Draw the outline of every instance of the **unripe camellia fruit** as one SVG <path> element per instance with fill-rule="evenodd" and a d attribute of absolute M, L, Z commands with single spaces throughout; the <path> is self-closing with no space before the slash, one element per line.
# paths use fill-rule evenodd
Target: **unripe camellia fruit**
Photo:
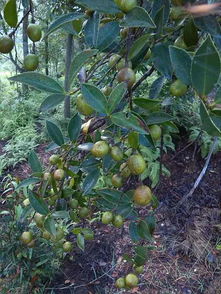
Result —
<path fill-rule="evenodd" d="M 127 164 L 128 163 L 123 163 L 122 165 L 121 163 L 120 169 L 120 173 L 123 178 L 128 178 L 131 174 L 131 172 Z"/>
<path fill-rule="evenodd" d="M 113 213 L 109 211 L 107 211 L 103 213 L 102 218 L 102 223 L 104 224 L 108 224 L 112 223 L 113 219 Z"/>
<path fill-rule="evenodd" d="M 57 169 L 56 171 L 55 169 L 54 175 L 54 179 L 59 181 L 63 179 L 64 179 L 65 175 L 65 173 L 63 169 Z"/>
<path fill-rule="evenodd" d="M 87 207 L 83 207 L 79 209 L 79 215 L 81 218 L 85 218 L 89 215 L 90 211 Z"/>
<path fill-rule="evenodd" d="M 130 60 L 127 64 L 125 58 L 123 58 L 116 64 L 116 68 L 118 71 L 126 67 L 131 68 L 132 66 L 132 64 Z"/>
<path fill-rule="evenodd" d="M 96 157 L 101 158 L 108 154 L 109 150 L 109 145 L 104 141 L 97 141 L 93 146 L 91 150 L 92 155 L 94 155 Z"/>
<path fill-rule="evenodd" d="M 152 139 L 156 141 L 160 139 L 161 137 L 162 131 L 160 126 L 156 125 L 153 125 L 149 127 L 150 132 Z"/>
<path fill-rule="evenodd" d="M 116 228 L 120 228 L 123 224 L 123 219 L 121 215 L 115 215 L 112 222 L 113 224 Z"/>
<path fill-rule="evenodd" d="M 126 284 L 125 286 L 125 280 L 122 276 L 121 278 L 118 278 L 115 283 L 115 285 L 118 289 L 122 289 L 125 288 Z"/>
<path fill-rule="evenodd" d="M 124 39 L 128 36 L 129 30 L 129 28 L 125 28 L 120 30 L 120 35 L 122 39 Z"/>
<path fill-rule="evenodd" d="M 42 31 L 40 26 L 36 24 L 29 24 L 28 28 L 27 29 L 27 34 L 30 39 L 34 42 L 36 42 L 40 40 L 42 36 Z"/>
<path fill-rule="evenodd" d="M 46 182 L 47 181 L 51 179 L 51 174 L 49 172 L 45 172 L 43 176 L 43 178 Z"/>
<path fill-rule="evenodd" d="M 87 228 L 86 227 L 83 231 L 84 236 L 85 240 L 93 240 L 94 238 L 94 233 L 91 229 Z"/>
<path fill-rule="evenodd" d="M 7 36 L 2 36 L 4 37 L 0 37 L 0 52 L 3 53 L 10 53 L 12 50 L 14 46 L 14 42 L 11 38 Z"/>
<path fill-rule="evenodd" d="M 73 246 L 73 244 L 71 242 L 67 241 L 63 244 L 63 248 L 64 252 L 70 252 L 72 250 Z"/>
<path fill-rule="evenodd" d="M 119 188 L 121 188 L 123 185 L 123 178 L 120 176 L 116 174 L 114 176 L 113 174 L 111 181 L 114 187 Z"/>
<path fill-rule="evenodd" d="M 22 242 L 22 243 L 27 245 L 29 243 L 33 240 L 33 237 L 32 232 L 28 231 L 24 232 L 23 232 L 20 238 L 20 239 Z"/>
<path fill-rule="evenodd" d="M 51 238 L 51 234 L 47 231 L 45 231 L 42 233 L 42 237 L 47 240 L 50 240 Z"/>
<path fill-rule="evenodd" d="M 123 57 L 119 56 L 121 55 L 115 54 L 111 56 L 109 60 L 109 63 L 108 64 L 111 69 L 113 67 L 116 66 L 117 63 L 121 61 L 119 60 Z"/>
<path fill-rule="evenodd" d="M 125 82 L 127 84 L 128 88 L 131 88 L 136 81 L 136 76 L 134 72 L 131 68 L 126 67 L 126 68 L 121 69 L 117 75 L 117 78 L 119 82 Z"/>
<path fill-rule="evenodd" d="M 130 11 L 137 6 L 137 0 L 114 0 L 117 5 L 122 11 L 126 13 Z"/>
<path fill-rule="evenodd" d="M 123 153 L 121 149 L 117 146 L 113 146 L 112 148 L 111 146 L 111 150 L 110 153 L 112 158 L 116 161 L 121 161 L 123 158 Z"/>
<path fill-rule="evenodd" d="M 151 202 L 152 198 L 152 193 L 149 187 L 144 185 L 142 185 L 137 188 L 136 189 L 134 193 L 133 199 L 135 203 L 136 204 L 141 206 L 145 206 L 149 204 Z"/>
<path fill-rule="evenodd" d="M 182 81 L 178 80 L 177 80 L 171 84 L 170 89 L 170 93 L 174 96 L 178 97 L 179 96 L 185 95 L 187 91 L 187 87 Z"/>
<path fill-rule="evenodd" d="M 24 65 L 24 69 L 27 71 L 33 71 L 37 69 L 39 64 L 39 60 L 37 55 L 33 54 L 28 54 L 30 55 L 25 56 L 23 64 Z"/>
<path fill-rule="evenodd" d="M 35 222 L 38 227 L 43 227 L 45 218 L 44 216 L 38 213 L 35 213 L 34 218 Z"/>
<path fill-rule="evenodd" d="M 78 94 L 76 101 L 76 105 L 78 112 L 86 116 L 88 116 L 94 113 L 94 109 L 88 104 L 87 103 L 84 98 L 82 94 L 80 94 L 79 96 Z"/>
<path fill-rule="evenodd" d="M 140 274 L 143 273 L 144 269 L 144 268 L 143 264 L 142 266 L 135 266 L 134 269 L 136 274 Z"/>
<path fill-rule="evenodd" d="M 53 165 L 55 165 L 59 163 L 60 161 L 60 159 L 58 155 L 54 154 L 55 155 L 51 155 L 49 159 L 49 162 Z"/>
<path fill-rule="evenodd" d="M 55 238 L 56 241 L 61 241 L 59 240 L 63 239 L 64 235 L 64 230 L 62 228 L 58 228 L 56 233 Z"/>
<path fill-rule="evenodd" d="M 146 164 L 144 159 L 143 158 L 140 154 L 136 154 L 131 156 L 130 157 L 128 160 L 128 166 L 132 174 L 137 175 L 139 175 L 143 173 L 146 168 Z"/>
<path fill-rule="evenodd" d="M 69 205 L 70 203 L 70 207 L 73 209 L 76 209 L 78 207 L 79 203 L 77 199 L 71 199 Z"/>
<path fill-rule="evenodd" d="M 139 281 L 137 276 L 135 274 L 131 273 L 129 274 L 125 277 L 125 283 L 127 287 L 132 288 L 136 287 L 138 285 L 138 281 Z"/>

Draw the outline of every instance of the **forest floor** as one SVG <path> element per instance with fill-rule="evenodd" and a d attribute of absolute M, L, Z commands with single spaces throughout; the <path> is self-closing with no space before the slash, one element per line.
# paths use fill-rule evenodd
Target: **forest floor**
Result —
<path fill-rule="evenodd" d="M 132 243 L 128 234 L 128 226 L 126 222 L 122 230 L 99 224 L 92 224 L 95 233 L 95 240 L 87 241 L 85 253 L 75 249 L 71 254 L 71 258 L 66 259 L 50 286 L 56 294 L 106 294 L 129 293 L 152 294 L 171 294 L 175 293 L 182 294 L 221 294 L 221 251 L 216 250 L 216 245 L 221 242 L 221 152 L 213 155 L 206 174 L 199 186 L 190 198 L 180 206 L 176 207 L 179 200 L 190 191 L 196 179 L 204 166 L 205 162 L 196 151 L 193 145 L 183 150 L 188 143 L 185 138 L 176 146 L 176 151 L 164 155 L 163 162 L 171 173 L 171 177 L 163 178 L 155 193 L 160 202 L 156 215 L 157 219 L 157 228 L 154 235 L 156 249 L 151 252 L 143 274 L 140 275 L 140 285 L 132 290 L 123 292 L 115 289 L 114 282 L 117 278 L 125 275 L 131 271 L 131 266 L 123 259 L 124 253 L 130 253 L 132 249 Z M 30 173 L 28 165 L 24 163 L 8 171 L 19 177 L 23 178 Z M 40 146 L 37 151 L 44 162 L 47 162 L 48 156 L 44 151 L 44 146 Z M 52 293 L 51 290 L 44 293 Z"/>

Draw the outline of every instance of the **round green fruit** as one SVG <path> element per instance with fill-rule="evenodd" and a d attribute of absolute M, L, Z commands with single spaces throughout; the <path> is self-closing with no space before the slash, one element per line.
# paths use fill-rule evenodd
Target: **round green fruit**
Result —
<path fill-rule="evenodd" d="M 136 204 L 141 206 L 145 206 L 149 204 L 151 202 L 152 198 L 152 194 L 151 190 L 148 186 L 143 185 L 141 186 L 137 187 L 134 193 L 133 199 L 135 203 Z"/>
<path fill-rule="evenodd" d="M 120 55 L 116 54 L 115 54 L 111 56 L 109 60 L 109 63 L 108 64 L 110 68 L 115 67 L 118 62 L 120 62 L 120 61 L 122 57 Z"/>
<path fill-rule="evenodd" d="M 137 276 L 135 274 L 131 273 L 129 274 L 125 277 L 125 283 L 127 287 L 132 288 L 137 287 L 139 281 Z"/>
<path fill-rule="evenodd" d="M 77 199 L 71 199 L 69 203 L 69 204 L 72 209 L 76 209 L 78 207 L 79 203 Z"/>
<path fill-rule="evenodd" d="M 62 228 L 58 228 L 55 236 L 55 241 L 59 241 L 64 238 L 64 230 Z"/>
<path fill-rule="evenodd" d="M 92 115 L 94 113 L 94 109 L 88 104 L 86 102 L 82 94 L 80 94 L 79 96 L 78 94 L 76 101 L 76 105 L 78 112 L 86 116 Z"/>
<path fill-rule="evenodd" d="M 123 178 L 127 178 L 131 175 L 131 171 L 128 166 L 127 163 L 123 163 L 122 165 L 121 163 L 120 169 L 120 173 Z"/>
<path fill-rule="evenodd" d="M 42 239 L 43 238 L 47 240 L 50 240 L 51 238 L 51 234 L 47 231 L 43 231 L 42 235 Z"/>
<path fill-rule="evenodd" d="M 90 210 L 86 207 L 83 207 L 79 209 L 79 215 L 81 218 L 85 218 L 90 214 Z"/>
<path fill-rule="evenodd" d="M 104 224 L 108 224 L 112 223 L 113 219 L 113 213 L 109 211 L 107 211 L 103 213 L 102 218 L 102 223 Z"/>
<path fill-rule="evenodd" d="M 113 174 L 111 181 L 114 187 L 119 188 L 121 188 L 123 185 L 123 178 L 120 176 L 116 174 L 114 176 Z"/>
<path fill-rule="evenodd" d="M 117 5 L 122 11 L 126 13 L 130 11 L 137 6 L 137 0 L 114 0 Z"/>
<path fill-rule="evenodd" d="M 91 229 L 87 228 L 86 228 L 82 230 L 84 231 L 83 232 L 85 240 L 93 240 L 94 238 L 94 233 Z"/>
<path fill-rule="evenodd" d="M 24 65 L 24 69 L 27 71 L 33 71 L 37 69 L 39 64 L 39 60 L 37 55 L 33 54 L 28 54 L 30 55 L 25 56 L 23 64 Z"/>
<path fill-rule="evenodd" d="M 142 156 L 139 154 L 135 154 L 137 155 L 132 155 L 128 160 L 128 166 L 132 174 L 137 175 L 139 175 L 143 173 L 146 168 L 146 163 Z"/>
<path fill-rule="evenodd" d="M 116 65 L 116 68 L 118 71 L 126 67 L 131 68 L 132 66 L 132 64 L 130 60 L 127 64 L 126 61 L 123 57 Z"/>
<path fill-rule="evenodd" d="M 122 276 L 121 278 L 118 278 L 115 283 L 116 288 L 121 289 L 125 288 L 126 284 L 125 286 L 125 280 Z"/>
<path fill-rule="evenodd" d="M 185 95 L 187 91 L 187 87 L 182 81 L 178 80 L 176 80 L 176 81 L 172 83 L 170 87 L 170 91 L 171 95 L 178 97 L 181 96 Z"/>
<path fill-rule="evenodd" d="M 27 34 L 30 39 L 34 42 L 36 42 L 40 40 L 42 36 L 42 31 L 40 26 L 36 24 L 29 24 L 28 28 L 27 29 Z"/>
<path fill-rule="evenodd" d="M 161 137 L 162 131 L 160 126 L 156 125 L 153 125 L 149 127 L 150 133 L 153 140 L 156 141 L 160 139 Z"/>
<path fill-rule="evenodd" d="M 64 252 L 70 252 L 73 248 L 73 244 L 71 242 L 67 241 L 63 244 L 63 248 Z"/>
<path fill-rule="evenodd" d="M 132 69 L 127 67 L 122 69 L 118 72 L 117 76 L 117 80 L 120 82 L 125 82 L 127 84 L 128 88 L 131 88 L 134 84 L 136 81 L 136 75 Z"/>
<path fill-rule="evenodd" d="M 101 158 L 108 154 L 109 150 L 109 144 L 104 141 L 99 141 L 97 142 L 93 145 L 93 146 L 91 150 L 92 155 L 96 157 Z"/>
<path fill-rule="evenodd" d="M 127 37 L 129 33 L 129 28 L 125 28 L 120 30 L 120 35 L 122 39 L 128 38 Z"/>
<path fill-rule="evenodd" d="M 143 265 L 141 266 L 135 266 L 134 269 L 136 274 L 142 274 L 144 270 L 144 266 Z"/>
<path fill-rule="evenodd" d="M 22 243 L 27 245 L 29 243 L 33 240 L 33 236 L 32 232 L 28 231 L 24 231 L 26 232 L 23 232 L 20 238 L 20 239 Z"/>
<path fill-rule="evenodd" d="M 46 218 L 42 215 L 38 213 L 35 213 L 34 218 L 36 225 L 41 228 L 42 227 L 43 227 L 45 219 Z"/>
<path fill-rule="evenodd" d="M 65 176 L 65 173 L 63 169 L 58 169 L 54 171 L 54 179 L 58 181 L 63 180 Z"/>
<path fill-rule="evenodd" d="M 10 53 L 12 50 L 14 46 L 14 42 L 11 38 L 7 36 L 2 36 L 4 37 L 0 37 L 0 52 L 3 53 Z"/>
<path fill-rule="evenodd" d="M 110 153 L 112 158 L 116 161 L 120 161 L 122 160 L 124 155 L 123 154 L 122 150 L 117 146 L 112 146 L 114 147 L 111 147 Z"/>
<path fill-rule="evenodd" d="M 44 181 L 47 181 L 51 179 L 51 174 L 49 172 L 45 172 L 43 176 Z"/>
<path fill-rule="evenodd" d="M 55 155 L 51 155 L 49 159 L 50 164 L 55 165 L 59 163 L 60 161 L 60 157 L 58 155 L 54 154 Z"/>
<path fill-rule="evenodd" d="M 115 215 L 112 222 L 115 227 L 118 228 L 122 227 L 123 223 L 124 223 L 123 219 L 121 215 Z"/>

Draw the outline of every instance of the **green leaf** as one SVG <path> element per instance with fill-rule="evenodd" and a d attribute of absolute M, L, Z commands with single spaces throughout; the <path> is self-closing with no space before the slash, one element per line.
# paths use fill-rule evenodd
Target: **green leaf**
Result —
<path fill-rule="evenodd" d="M 152 239 L 152 238 L 149 227 L 146 221 L 142 220 L 141 220 L 138 225 L 138 232 L 141 238 L 145 239 L 143 240 L 151 241 Z"/>
<path fill-rule="evenodd" d="M 56 236 L 56 229 L 55 222 L 53 217 L 50 216 L 46 218 L 44 223 L 44 227 L 48 232 L 54 236 Z"/>
<path fill-rule="evenodd" d="M 88 0 L 77 0 L 77 3 L 82 5 L 89 9 L 99 11 L 97 12 L 101 12 L 111 14 L 119 13 L 120 11 L 116 4 L 115 4 L 113 0 L 92 0 L 94 1 Z"/>
<path fill-rule="evenodd" d="M 153 51 L 153 62 L 157 70 L 161 72 L 167 79 L 171 79 L 173 71 L 169 53 L 169 48 L 168 44 L 164 43 L 160 43 L 156 45 L 155 45 L 152 51 Z"/>
<path fill-rule="evenodd" d="M 204 103 L 201 100 L 200 109 L 200 114 L 203 131 L 204 129 L 209 135 L 214 136 L 221 136 L 221 132 L 217 127 L 212 120 Z"/>
<path fill-rule="evenodd" d="M 150 114 L 145 121 L 147 125 L 156 124 L 158 124 L 169 121 L 174 120 L 174 118 L 170 115 L 164 112 L 154 112 Z"/>
<path fill-rule="evenodd" d="M 136 246 L 135 249 L 134 248 L 136 254 L 134 259 L 134 263 L 138 266 L 144 265 L 146 262 L 148 255 L 148 247 L 144 246 Z"/>
<path fill-rule="evenodd" d="M 90 18 L 87 22 L 84 28 L 84 33 L 85 41 L 88 45 L 89 46 L 93 48 L 96 48 L 97 46 L 98 37 L 99 29 L 100 20 L 99 15 L 96 11 Z"/>
<path fill-rule="evenodd" d="M 82 187 L 82 189 L 84 193 L 84 195 L 86 195 L 90 193 L 93 188 L 96 184 L 100 176 L 100 172 L 99 169 L 94 169 L 89 173 L 88 174 L 84 180 Z"/>
<path fill-rule="evenodd" d="M 43 199 L 44 198 L 41 198 L 33 192 L 30 189 L 28 193 L 29 195 L 29 200 L 31 205 L 34 209 L 37 212 L 43 215 L 47 215 L 49 212 L 48 208 L 46 204 Z"/>
<path fill-rule="evenodd" d="M 9 26 L 12 27 L 16 27 L 18 20 L 17 9 L 16 0 L 8 0 L 5 5 L 4 8 L 4 12 L 3 10 L 4 15 L 4 19 Z"/>
<path fill-rule="evenodd" d="M 193 86 L 200 95 L 206 95 L 210 93 L 219 79 L 221 67 L 219 54 L 210 37 L 208 37 L 197 50 L 193 58 L 192 63 L 191 73 L 192 83 Z"/>
<path fill-rule="evenodd" d="M 128 115 L 122 112 L 117 112 L 119 113 L 114 113 L 111 117 L 111 121 L 116 125 L 120 126 L 120 127 L 134 130 L 141 134 L 147 134 L 147 132 L 143 127 L 142 123 L 141 122 L 136 116 L 132 114 L 128 114 Z"/>
<path fill-rule="evenodd" d="M 156 220 L 154 216 L 152 215 L 148 215 L 145 219 L 146 223 L 148 224 L 149 230 L 151 235 L 153 235 L 154 232 L 156 227 Z"/>
<path fill-rule="evenodd" d="M 83 252 L 85 248 L 85 240 L 83 235 L 82 234 L 78 234 L 77 237 L 77 245 Z"/>
<path fill-rule="evenodd" d="M 67 219 L 71 216 L 69 216 L 69 212 L 64 210 L 62 211 L 56 211 L 51 215 L 55 218 Z"/>
<path fill-rule="evenodd" d="M 16 190 L 18 190 L 22 188 L 27 187 L 31 185 L 33 185 L 40 182 L 41 180 L 39 178 L 33 177 L 34 178 L 29 178 L 24 180 L 17 186 Z"/>
<path fill-rule="evenodd" d="M 108 114 L 111 114 L 117 107 L 120 103 L 123 98 L 125 93 L 126 93 L 126 87 L 125 83 L 121 83 L 115 87 L 112 91 L 108 100 Z"/>
<path fill-rule="evenodd" d="M 162 6 L 157 12 L 154 18 L 154 22 L 157 28 L 156 30 L 157 34 L 162 34 L 164 26 L 164 20 L 165 6 Z"/>
<path fill-rule="evenodd" d="M 201 30 L 210 34 L 215 37 L 216 37 L 220 38 L 221 32 L 221 28 L 219 24 L 218 19 L 213 16 L 214 15 L 209 15 L 207 16 L 199 17 L 195 18 L 195 20 L 194 21 L 197 26 Z"/>
<path fill-rule="evenodd" d="M 141 238 L 138 232 L 138 224 L 135 222 L 131 222 L 129 226 L 129 233 L 131 238 L 133 242 L 137 242 L 141 240 Z"/>
<path fill-rule="evenodd" d="M 180 48 L 174 46 L 170 46 L 169 49 L 172 66 L 174 70 L 176 77 L 181 80 L 184 84 L 189 85 L 191 84 L 191 74 L 190 76 L 191 70 L 191 63 L 192 61 L 190 55 L 184 50 Z"/>
<path fill-rule="evenodd" d="M 118 205 L 118 203 L 124 194 L 122 191 L 115 190 L 109 189 L 100 189 L 102 190 L 98 190 L 95 192 L 99 195 L 105 200 L 109 202 L 111 202 L 117 205 Z"/>
<path fill-rule="evenodd" d="M 152 2 L 154 3 L 153 4 L 151 12 L 151 17 L 154 19 L 155 23 L 159 23 L 157 21 L 157 16 L 159 19 L 159 15 L 162 8 L 163 8 L 163 19 L 162 21 L 163 25 L 166 25 L 167 21 L 168 22 L 170 10 L 170 1 L 168 0 L 156 0 Z"/>
<path fill-rule="evenodd" d="M 219 86 L 216 92 L 215 99 L 215 103 L 217 104 L 221 104 L 221 86 Z"/>
<path fill-rule="evenodd" d="M 74 57 L 71 64 L 70 71 L 70 75 L 69 84 L 71 85 L 74 79 L 79 72 L 83 66 L 88 60 L 89 59 L 93 56 L 99 51 L 96 50 L 86 50 L 82 52 L 81 52 Z"/>
<path fill-rule="evenodd" d="M 133 148 L 136 149 L 139 147 L 139 134 L 136 132 L 130 132 L 128 135 L 128 145 Z"/>
<path fill-rule="evenodd" d="M 152 99 L 154 99 L 158 97 L 161 91 L 165 81 L 165 77 L 163 76 L 161 76 L 155 80 L 152 84 L 150 88 L 149 94 L 149 98 Z"/>
<path fill-rule="evenodd" d="M 57 18 L 56 19 L 53 23 L 51 23 L 45 35 L 45 37 L 47 36 L 58 29 L 65 24 L 69 23 L 67 22 L 72 22 L 72 21 L 77 19 L 84 18 L 85 15 L 81 13 L 70 13 L 68 14 L 62 15 Z"/>
<path fill-rule="evenodd" d="M 88 84 L 82 84 L 81 90 L 85 100 L 93 109 L 100 113 L 102 113 L 106 114 L 107 112 L 108 107 L 107 104 L 107 100 L 103 93 L 96 87 L 92 85 Z"/>
<path fill-rule="evenodd" d="M 54 108 L 58 105 L 64 101 L 65 97 L 65 95 L 63 94 L 53 94 L 49 96 L 42 102 L 42 103 L 40 107 L 40 112 L 46 112 Z"/>
<path fill-rule="evenodd" d="M 149 34 L 145 34 L 139 38 L 134 42 L 129 51 L 128 57 L 135 65 L 136 67 L 136 63 L 138 63 L 145 55 L 146 54 L 148 49 L 150 45 L 149 36 Z"/>
<path fill-rule="evenodd" d="M 36 153 L 37 152 L 31 151 L 28 157 L 28 160 L 32 170 L 32 172 L 37 173 L 42 173 L 43 169 L 42 171 L 42 167 L 38 157 Z"/>
<path fill-rule="evenodd" d="M 135 104 L 144 109 L 151 111 L 155 111 L 159 110 L 160 106 L 160 100 L 156 100 L 144 98 L 135 98 L 133 101 Z"/>
<path fill-rule="evenodd" d="M 77 141 L 79 135 L 81 130 L 82 121 L 80 116 L 77 113 L 70 121 L 68 127 L 68 131 L 69 137 L 71 141 Z"/>
<path fill-rule="evenodd" d="M 64 144 L 64 138 L 61 131 L 56 124 L 53 123 L 49 121 L 46 121 L 46 126 L 48 133 L 50 137 L 56 144 L 60 146 Z"/>
<path fill-rule="evenodd" d="M 144 8 L 138 7 L 136 7 L 126 14 L 125 19 L 123 23 L 123 26 L 132 27 L 139 27 L 154 28 L 156 27 L 152 19 Z"/>
<path fill-rule="evenodd" d="M 186 45 L 189 47 L 197 45 L 198 41 L 198 31 L 193 20 L 194 19 L 189 19 L 185 24 L 183 30 L 183 39 Z"/>
<path fill-rule="evenodd" d="M 120 28 L 118 22 L 108 22 L 108 23 L 101 27 L 99 30 L 96 49 L 97 48 L 101 51 L 103 51 L 109 47 L 115 40 L 119 35 L 120 31 Z"/>
<path fill-rule="evenodd" d="M 53 79 L 49 77 L 39 73 L 31 72 L 26 72 L 9 78 L 9 80 L 26 84 L 39 90 L 44 91 L 51 93 L 58 93 L 63 94 L 64 92 L 64 90 L 60 84 Z"/>

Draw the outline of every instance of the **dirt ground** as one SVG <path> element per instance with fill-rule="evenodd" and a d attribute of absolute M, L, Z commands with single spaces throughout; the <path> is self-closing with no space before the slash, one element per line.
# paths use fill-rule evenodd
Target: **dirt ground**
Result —
<path fill-rule="evenodd" d="M 220 227 L 221 221 L 221 152 L 213 156 L 206 174 L 194 194 L 180 207 L 176 207 L 179 200 L 190 191 L 205 162 L 193 145 L 183 150 L 188 142 L 183 138 L 174 152 L 164 155 L 163 161 L 171 173 L 171 177 L 162 179 L 160 184 L 155 191 L 160 203 L 157 213 L 157 229 L 154 236 L 156 249 L 152 251 L 146 264 L 144 272 L 140 277 L 139 287 L 129 291 L 118 291 L 114 286 L 114 282 L 117 278 L 125 275 L 131 271 L 131 265 L 123 259 L 124 253 L 130 253 L 132 249 L 132 243 L 128 235 L 128 224 L 121 230 L 99 224 L 92 224 L 95 233 L 95 240 L 87 241 L 85 254 L 76 248 L 64 262 L 61 268 L 45 293 L 66 294 L 74 293 L 79 294 L 108 294 L 127 293 L 154 294 L 171 294 L 175 293 L 184 294 L 221 294 L 221 251 L 216 250 L 216 246 L 221 240 L 221 231 Z M 15 175 L 20 177 L 29 172 L 28 166 L 24 164 L 13 171 Z M 38 149 L 40 155 L 44 154 L 44 145 Z M 48 155 L 44 155 L 43 161 L 46 162 Z"/>

